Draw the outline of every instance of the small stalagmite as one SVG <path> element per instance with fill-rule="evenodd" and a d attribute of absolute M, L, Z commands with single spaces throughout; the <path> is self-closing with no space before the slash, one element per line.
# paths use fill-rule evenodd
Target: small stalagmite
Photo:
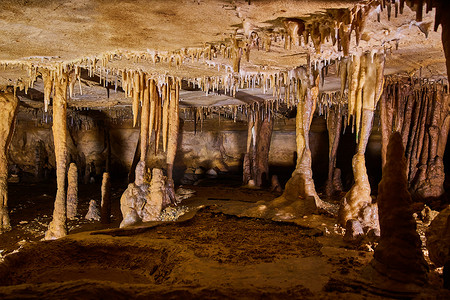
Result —
<path fill-rule="evenodd" d="M 89 207 L 88 211 L 85 217 L 85 219 L 92 221 L 100 221 L 101 217 L 100 215 L 100 211 L 98 205 L 96 201 L 92 199 L 91 201 L 90 199 Z"/>
<path fill-rule="evenodd" d="M 428 265 L 424 259 L 421 247 L 421 241 L 416 229 L 416 222 L 413 216 L 411 208 L 411 197 L 408 191 L 408 183 L 406 175 L 406 160 L 404 154 L 401 135 L 397 132 L 391 136 L 387 151 L 387 158 L 386 163 L 382 171 L 382 179 L 378 188 L 379 193 L 377 198 L 379 210 L 379 215 L 381 234 L 379 243 L 374 252 L 374 258 L 371 263 L 371 267 L 376 271 L 375 275 L 380 275 L 384 278 L 388 278 L 396 282 L 407 284 L 415 284 L 421 287 L 427 280 Z"/>
<path fill-rule="evenodd" d="M 69 220 L 73 219 L 77 216 L 78 196 L 78 174 L 77 167 L 75 163 L 71 163 L 69 166 L 68 174 L 67 203 L 67 217 Z"/>
<path fill-rule="evenodd" d="M 103 175 L 101 190 L 101 194 L 102 198 L 101 203 L 101 221 L 103 224 L 107 224 L 111 222 L 111 191 L 110 174 L 106 171 Z"/>
<path fill-rule="evenodd" d="M 14 120 L 15 118 L 18 105 L 18 99 L 11 90 L 6 92 L 0 92 L 0 169 L 0 233 L 11 229 L 8 212 L 8 187 L 7 183 L 8 175 L 8 162 L 7 155 L 8 147 L 12 137 Z"/>
<path fill-rule="evenodd" d="M 45 235 L 46 240 L 56 239 L 64 236 L 67 234 L 66 225 L 66 204 L 65 185 L 66 181 L 67 153 L 67 128 L 66 124 L 67 102 L 67 93 L 68 79 L 66 73 L 61 72 L 61 73 L 55 81 L 55 92 L 53 104 L 53 124 L 52 128 L 55 147 L 56 166 L 57 168 L 57 191 L 53 215 L 53 218 Z"/>

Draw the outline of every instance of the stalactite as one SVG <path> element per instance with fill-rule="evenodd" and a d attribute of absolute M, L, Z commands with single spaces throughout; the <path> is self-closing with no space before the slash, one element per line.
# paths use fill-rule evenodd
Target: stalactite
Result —
<path fill-rule="evenodd" d="M 50 102 L 50 97 L 52 90 L 53 80 L 52 75 L 48 69 L 43 69 L 41 73 L 42 73 L 42 77 L 44 85 L 44 111 L 47 112 L 48 110 L 48 106 Z"/>
<path fill-rule="evenodd" d="M 147 153 L 149 138 L 149 124 L 150 104 L 150 100 L 148 80 L 146 78 L 143 82 L 144 85 L 143 90 L 143 96 L 141 112 L 140 138 L 141 142 L 140 147 L 141 147 L 140 152 L 140 161 L 146 161 L 146 157 Z"/>
<path fill-rule="evenodd" d="M 77 167 L 75 163 L 70 163 L 69 168 L 67 176 L 68 180 L 67 195 L 67 218 L 70 220 L 74 219 L 77 215 L 78 197 L 78 174 Z"/>
<path fill-rule="evenodd" d="M 67 89 L 68 81 L 67 74 L 60 72 L 56 78 L 55 83 L 55 89 L 53 105 L 53 126 L 52 126 L 55 149 L 56 164 L 57 170 L 57 191 L 53 215 L 53 218 L 45 235 L 45 240 L 56 239 L 64 236 L 67 234 L 66 227 L 66 201 L 65 184 L 66 180 L 67 154 L 67 128 L 66 123 L 67 101 Z"/>
<path fill-rule="evenodd" d="M 167 84 L 163 84 L 163 89 L 164 101 L 162 109 L 162 129 L 163 147 L 163 151 L 166 152 L 167 148 L 167 143 L 168 137 L 167 137 L 169 125 L 169 109 L 170 93 L 170 89 Z"/>
<path fill-rule="evenodd" d="M 133 87 L 132 91 L 133 95 L 132 105 L 133 119 L 133 127 L 135 127 L 136 126 L 139 108 L 140 87 L 140 77 L 138 72 L 135 72 L 133 78 Z"/>
<path fill-rule="evenodd" d="M 13 132 L 15 118 L 19 101 L 14 92 L 12 91 L 7 91 L 5 92 L 0 92 L 0 105 L 2 108 L 0 111 L 0 184 L 0 234 L 11 229 L 8 211 L 8 185 L 7 181 L 8 177 L 8 159 L 7 155 Z"/>
<path fill-rule="evenodd" d="M 148 141 L 150 141 L 153 133 L 155 120 L 156 110 L 156 103 L 158 95 L 157 96 L 156 84 L 155 82 L 152 78 L 150 81 L 149 93 L 150 91 L 150 109 L 149 114 L 148 137 Z"/>

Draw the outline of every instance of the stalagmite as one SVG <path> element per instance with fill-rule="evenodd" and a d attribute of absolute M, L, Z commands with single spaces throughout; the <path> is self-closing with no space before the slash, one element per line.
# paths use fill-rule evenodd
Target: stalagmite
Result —
<path fill-rule="evenodd" d="M 408 191 L 406 173 L 406 161 L 403 148 L 401 135 L 396 132 L 391 136 L 387 152 L 387 160 L 383 170 L 382 180 L 379 185 L 379 194 L 377 199 L 379 210 L 379 214 L 381 234 L 379 243 L 375 250 L 373 259 L 371 265 L 376 272 L 375 275 L 381 275 L 380 281 L 385 285 L 385 277 L 397 283 L 392 283 L 392 288 L 398 288 L 397 284 L 415 284 L 421 288 L 427 280 L 428 265 L 424 259 L 421 247 L 421 241 L 416 229 L 416 222 L 412 216 L 411 203 L 411 197 Z"/>
<path fill-rule="evenodd" d="M 77 216 L 78 196 L 78 174 L 77 167 L 75 163 L 71 163 L 69 166 L 68 174 L 67 176 L 68 180 L 67 197 L 67 217 L 69 220 L 73 219 Z"/>
<path fill-rule="evenodd" d="M 57 77 L 55 81 L 55 88 L 53 104 L 53 124 L 52 128 L 55 147 L 56 166 L 57 168 L 57 190 L 53 215 L 53 218 L 45 235 L 45 240 L 56 239 L 64 236 L 67 234 L 66 227 L 66 205 L 65 184 L 66 180 L 67 154 L 67 128 L 66 123 L 67 101 L 67 87 L 68 81 L 67 74 L 62 72 Z"/>
<path fill-rule="evenodd" d="M 8 186 L 7 182 L 8 176 L 8 161 L 7 154 L 9 145 L 13 134 L 14 122 L 19 100 L 12 91 L 8 91 L 4 92 L 0 92 L 0 169 L 0 234 L 11 229 L 8 212 Z"/>
<path fill-rule="evenodd" d="M 103 175 L 101 190 L 101 223 L 106 224 L 110 223 L 111 221 L 111 191 L 110 174 L 106 172 Z"/>

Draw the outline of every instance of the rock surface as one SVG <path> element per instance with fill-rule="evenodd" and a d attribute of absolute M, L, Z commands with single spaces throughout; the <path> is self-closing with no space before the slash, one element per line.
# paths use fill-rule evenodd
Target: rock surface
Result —
<path fill-rule="evenodd" d="M 426 233 L 427 242 L 426 242 L 429 253 L 430 260 L 438 267 L 444 266 L 444 264 L 450 261 L 450 205 L 440 212 L 434 219 L 431 223 Z"/>

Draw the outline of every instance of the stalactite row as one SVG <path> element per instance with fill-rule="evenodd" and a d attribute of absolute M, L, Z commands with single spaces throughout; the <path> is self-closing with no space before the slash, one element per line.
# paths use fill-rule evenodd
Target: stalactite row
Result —
<path fill-rule="evenodd" d="M 382 133 L 382 160 L 384 165 L 386 158 L 386 153 L 388 138 L 393 131 L 397 131 L 401 134 L 407 162 L 408 180 L 411 190 L 420 197 L 437 197 L 443 194 L 444 169 L 442 161 L 448 134 L 450 118 L 449 113 L 448 84 L 441 82 L 430 82 L 415 78 L 389 78 L 383 96 L 380 109 Z"/>

